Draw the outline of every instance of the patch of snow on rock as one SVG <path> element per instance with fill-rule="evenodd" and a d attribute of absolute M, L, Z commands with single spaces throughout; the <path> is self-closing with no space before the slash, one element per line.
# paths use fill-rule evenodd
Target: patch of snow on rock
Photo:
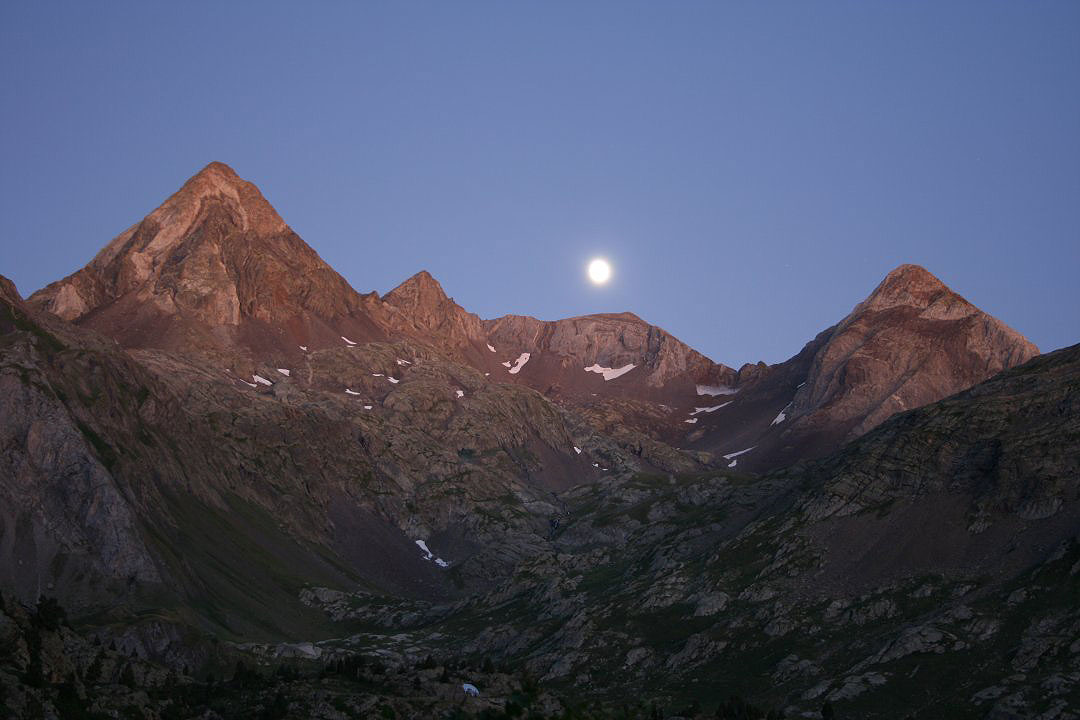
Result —
<path fill-rule="evenodd" d="M 690 424 L 694 424 L 698 422 L 698 418 L 692 418 L 684 420 L 684 422 Z"/>
<path fill-rule="evenodd" d="M 389 382 L 393 384 L 398 384 L 400 381 L 398 379 L 391 377 L 388 376 L 387 378 Z"/>
<path fill-rule="evenodd" d="M 341 339 L 345 341 L 349 346 L 355 346 L 357 343 L 354 342 L 344 336 L 341 336 Z"/>
<path fill-rule="evenodd" d="M 373 373 L 372 376 L 375 377 L 382 377 L 385 376 L 381 373 Z"/>
<path fill-rule="evenodd" d="M 365 410 L 371 410 L 373 406 L 371 405 L 365 405 L 363 406 Z"/>
<path fill-rule="evenodd" d="M 785 421 L 786 417 L 786 411 L 790 408 L 792 403 L 790 403 L 784 407 L 772 421 L 770 426 L 776 425 Z"/>
<path fill-rule="evenodd" d="M 713 406 L 709 407 L 695 407 L 693 412 L 689 413 L 693 416 L 703 412 L 706 413 L 711 413 L 728 405 L 735 401 L 728 401 L 728 402 Z"/>
<path fill-rule="evenodd" d="M 620 368 L 609 368 L 601 367 L 598 363 L 583 369 L 587 372 L 594 372 L 602 375 L 605 381 L 609 381 L 617 378 L 625 374 L 637 366 L 631 363 Z"/>
<path fill-rule="evenodd" d="M 578 447 L 577 446 L 573 446 L 573 448 L 576 454 L 581 454 L 582 450 Z"/>
<path fill-rule="evenodd" d="M 494 353 L 497 351 L 496 350 L 490 343 L 488 344 L 487 345 L 487 349 L 488 348 L 490 352 Z"/>
<path fill-rule="evenodd" d="M 732 395 L 738 393 L 738 389 L 723 386 L 696 385 L 696 391 L 698 395 L 708 395 L 712 396 L 723 395 Z"/>
<path fill-rule="evenodd" d="M 729 468 L 733 468 L 737 466 L 737 459 L 732 459 L 730 463 L 729 463 L 727 467 Z"/>
<path fill-rule="evenodd" d="M 410 361 L 405 360 L 401 359 L 397 359 L 396 361 L 398 365 L 402 366 L 412 364 Z"/>
<path fill-rule="evenodd" d="M 345 392 L 350 395 L 359 396 L 361 393 L 350 390 L 352 389 L 346 388 Z"/>
<path fill-rule="evenodd" d="M 287 377 L 291 376 L 290 375 L 290 370 L 288 369 L 281 368 L 277 368 L 277 371 L 283 375 Z"/>
<path fill-rule="evenodd" d="M 299 347 L 302 351 L 306 352 L 308 351 L 308 347 L 306 346 L 300 345 Z"/>
<path fill-rule="evenodd" d="M 263 384 L 270 387 L 273 383 L 267 379 L 259 375 L 253 375 L 253 379 L 255 382 Z"/>
<path fill-rule="evenodd" d="M 449 563 L 434 555 L 428 547 L 424 540 L 416 540 L 415 544 L 423 551 L 425 555 L 424 559 L 428 561 L 433 561 L 439 566 L 444 568 L 449 567 Z"/>
<path fill-rule="evenodd" d="M 728 454 L 724 455 L 724 459 L 732 459 L 736 457 L 749 452 L 757 446 L 753 446 L 743 450 Z"/>
<path fill-rule="evenodd" d="M 465 394 L 463 390 L 457 390 L 455 391 L 457 398 L 462 398 Z"/>
<path fill-rule="evenodd" d="M 514 363 L 513 367 L 510 367 L 509 372 L 511 374 L 517 374 L 531 358 L 531 354 L 523 351 L 519 356 Z M 505 365 L 509 367 L 509 363 L 502 363 Z"/>

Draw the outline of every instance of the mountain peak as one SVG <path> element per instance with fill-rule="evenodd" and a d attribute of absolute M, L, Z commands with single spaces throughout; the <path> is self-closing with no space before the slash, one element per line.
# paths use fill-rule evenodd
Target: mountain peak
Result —
<path fill-rule="evenodd" d="M 385 295 L 383 301 L 402 309 L 413 310 L 419 308 L 425 308 L 432 309 L 450 300 L 440 284 L 427 270 L 422 270 L 407 279 Z"/>
<path fill-rule="evenodd" d="M 15 305 L 23 302 L 14 283 L 6 276 L 0 275 L 0 301 L 4 302 L 11 305 Z"/>
<path fill-rule="evenodd" d="M 230 166 L 223 162 L 219 161 L 211 161 L 201 170 L 194 177 L 218 175 L 234 179 L 239 181 L 240 179 L 236 172 Z"/>
<path fill-rule="evenodd" d="M 291 327 L 304 344 L 313 337 L 337 338 L 344 318 L 360 319 L 348 329 L 350 336 L 378 335 L 359 295 L 287 226 L 257 187 L 221 162 L 210 162 L 152 212 L 109 243 L 84 269 L 33 294 L 29 304 L 70 321 L 82 321 L 129 346 L 169 347 L 194 342 L 223 348 L 239 342 L 237 332 L 220 330 L 245 326 L 243 343 L 253 344 L 266 330 L 249 327 L 251 322 Z"/>
<path fill-rule="evenodd" d="M 928 319 L 955 319 L 967 316 L 979 311 L 976 307 L 950 289 L 938 278 L 921 266 L 913 264 L 903 264 L 889 272 L 873 292 L 857 307 L 855 311 L 881 311 L 896 307 L 910 307 L 923 311 Z"/>
<path fill-rule="evenodd" d="M 391 322 L 399 330 L 409 333 L 434 334 L 446 341 L 462 344 L 480 340 L 482 330 L 479 318 L 463 309 L 447 295 L 438 281 L 427 270 L 421 270 L 382 297 L 382 301 L 393 310 L 395 315 Z"/>

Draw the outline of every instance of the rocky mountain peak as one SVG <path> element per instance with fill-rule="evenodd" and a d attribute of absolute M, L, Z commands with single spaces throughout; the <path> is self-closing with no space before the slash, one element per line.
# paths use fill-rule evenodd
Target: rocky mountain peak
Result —
<path fill-rule="evenodd" d="M 438 281 L 427 270 L 421 270 L 382 297 L 391 314 L 390 324 L 396 329 L 412 334 L 433 334 L 442 340 L 460 344 L 479 340 L 482 335 L 481 321 L 477 316 L 466 311 L 447 295 Z"/>
<path fill-rule="evenodd" d="M 869 297 L 861 303 L 829 333 L 816 352 L 803 388 L 791 404 L 791 414 L 831 428 L 847 427 L 846 440 L 865 433 L 895 413 L 934 402 L 976 384 L 1005 369 L 1026 362 L 1040 353 L 1037 347 L 1013 329 L 974 306 L 919 265 L 903 265 L 890 272 Z"/>
<path fill-rule="evenodd" d="M 865 301 L 855 308 L 854 314 L 864 311 L 878 312 L 897 307 L 906 307 L 919 309 L 923 318 L 936 320 L 957 319 L 979 312 L 977 308 L 962 297 L 952 291 L 938 278 L 921 266 L 913 264 L 904 264 L 891 271 Z"/>
<path fill-rule="evenodd" d="M 10 305 L 15 305 L 21 302 L 21 298 L 14 283 L 7 277 L 0 275 L 0 301 Z"/>
<path fill-rule="evenodd" d="M 400 284 L 384 296 L 382 300 L 402 309 L 435 309 L 450 300 L 439 282 L 426 270 L 421 270 Z"/>
<path fill-rule="evenodd" d="M 336 339 L 347 328 L 325 326 L 348 316 L 357 319 L 347 330 L 361 336 L 378 334 L 367 311 L 373 303 L 366 302 L 286 224 L 254 184 L 239 177 L 228 165 L 214 161 L 203 168 L 152 212 L 108 244 L 86 267 L 32 295 L 29 304 L 69 321 L 83 322 L 126 345 L 164 347 L 198 346 L 224 348 L 256 342 L 253 337 L 271 332 L 267 324 L 290 327 L 289 332 L 304 340 L 317 335 Z M 239 329 L 249 322 L 263 323 L 263 327 Z"/>

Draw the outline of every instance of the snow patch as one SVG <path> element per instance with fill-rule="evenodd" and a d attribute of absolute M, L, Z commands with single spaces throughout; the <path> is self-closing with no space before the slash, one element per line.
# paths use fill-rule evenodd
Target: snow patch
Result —
<path fill-rule="evenodd" d="M 728 405 L 735 401 L 728 401 L 728 402 L 713 406 L 709 407 L 695 407 L 693 412 L 689 413 L 693 416 L 703 412 L 706 413 L 711 413 Z"/>
<path fill-rule="evenodd" d="M 341 336 L 341 339 L 345 341 L 349 346 L 355 346 L 357 343 L 354 342 L 344 336 Z"/>
<path fill-rule="evenodd" d="M 255 382 L 263 384 L 267 386 L 271 386 L 274 384 L 267 379 L 259 375 L 253 375 L 253 379 Z"/>
<path fill-rule="evenodd" d="M 281 368 L 277 368 L 277 371 L 283 375 L 287 377 L 291 376 L 290 375 L 290 370 L 288 369 Z"/>
<path fill-rule="evenodd" d="M 366 410 L 371 410 L 373 406 L 371 405 L 365 405 L 362 407 Z"/>
<path fill-rule="evenodd" d="M 352 390 L 348 388 L 346 388 L 345 392 L 350 395 L 359 396 L 361 393 Z"/>
<path fill-rule="evenodd" d="M 697 395 L 708 395 L 712 396 L 723 395 L 732 395 L 738 393 L 737 389 L 724 386 L 697 385 L 696 388 Z"/>
<path fill-rule="evenodd" d="M 257 384 L 255 383 L 250 383 L 241 379 L 240 378 L 240 382 L 242 382 L 252 388 L 257 388 Z"/>
<path fill-rule="evenodd" d="M 457 398 L 462 398 L 465 394 L 463 390 L 457 390 L 455 391 Z"/>
<path fill-rule="evenodd" d="M 732 459 L 732 461 L 728 464 L 727 468 L 733 468 L 737 466 L 737 459 Z"/>
<path fill-rule="evenodd" d="M 684 420 L 684 422 L 690 424 L 694 424 L 698 422 L 698 418 L 692 418 Z"/>
<path fill-rule="evenodd" d="M 413 364 L 409 361 L 401 359 L 397 359 L 396 361 L 398 365 L 403 366 Z"/>
<path fill-rule="evenodd" d="M 393 384 L 398 384 L 400 381 L 398 379 L 391 377 L 388 376 L 387 378 L 389 382 Z"/>
<path fill-rule="evenodd" d="M 380 373 L 373 373 L 372 376 L 375 377 L 383 377 L 384 375 Z"/>
<path fill-rule="evenodd" d="M 496 351 L 496 349 L 489 343 L 486 345 L 490 352 L 495 353 Z"/>
<path fill-rule="evenodd" d="M 781 410 L 771 423 L 770 426 L 776 425 L 785 421 L 786 417 L 786 412 L 791 406 L 791 402 Z"/>
<path fill-rule="evenodd" d="M 617 369 L 601 367 L 598 363 L 583 369 L 587 372 L 593 372 L 603 375 L 604 381 L 609 381 L 617 378 L 625 374 L 637 366 L 634 364 L 629 364 Z"/>
<path fill-rule="evenodd" d="M 449 567 L 449 563 L 434 555 L 424 540 L 416 540 L 415 543 L 425 554 L 424 560 L 430 561 L 434 560 L 435 564 L 443 568 Z"/>
<path fill-rule="evenodd" d="M 299 347 L 302 351 L 307 352 L 308 350 L 308 346 L 306 346 L 300 345 Z"/>
<path fill-rule="evenodd" d="M 749 452 L 757 446 L 753 446 L 743 450 L 728 454 L 724 455 L 724 459 L 728 459 L 730 460 L 736 457 Z"/>
<path fill-rule="evenodd" d="M 581 454 L 582 451 L 581 448 L 577 447 L 578 446 L 573 446 L 573 448 L 576 454 Z"/>
<path fill-rule="evenodd" d="M 509 374 L 517 374 L 531 358 L 531 354 L 523 351 L 515 361 L 512 368 L 509 363 L 503 363 L 503 365 L 509 367 Z"/>

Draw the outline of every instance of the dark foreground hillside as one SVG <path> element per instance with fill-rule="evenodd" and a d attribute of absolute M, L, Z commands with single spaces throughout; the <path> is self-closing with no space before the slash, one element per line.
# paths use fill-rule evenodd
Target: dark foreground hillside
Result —
<path fill-rule="evenodd" d="M 489 585 L 444 598 L 298 581 L 297 602 L 308 610 L 311 635 L 252 642 L 190 627 L 186 635 L 154 636 L 183 626 L 124 616 L 65 618 L 62 609 L 48 599 L 30 607 L 7 596 L 0 622 L 0 698 L 13 717 L 675 717 L 762 717 L 768 709 L 788 717 L 891 718 L 1075 718 L 1080 707 L 1080 345 L 1032 360 L 946 400 L 898 415 L 833 455 L 759 477 L 728 470 L 686 474 L 623 474 L 558 494 L 559 515 L 527 552 L 512 524 L 505 535 L 523 557 Z M 479 687 L 481 697 L 466 699 L 461 687 L 466 681 Z"/>

